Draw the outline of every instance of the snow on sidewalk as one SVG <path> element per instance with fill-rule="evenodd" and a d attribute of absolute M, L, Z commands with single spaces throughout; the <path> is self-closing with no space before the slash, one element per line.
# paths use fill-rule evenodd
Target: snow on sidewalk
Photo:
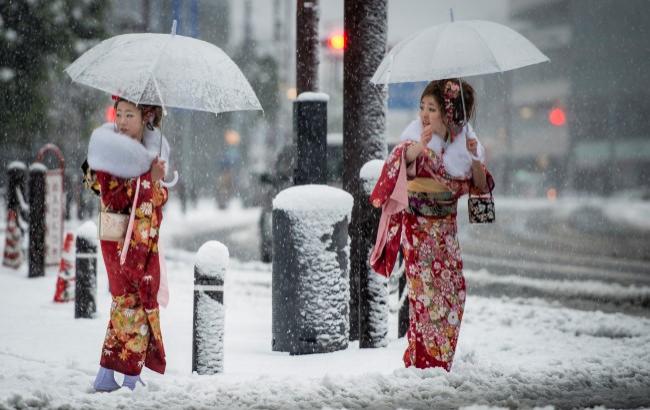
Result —
<path fill-rule="evenodd" d="M 91 320 L 73 320 L 73 305 L 51 303 L 56 276 L 52 270 L 45 278 L 27 280 L 25 268 L 19 272 L 0 268 L 0 312 L 0 408 L 257 408 L 274 409 L 297 408 L 455 408 L 472 405 L 507 407 L 528 407 L 550 405 L 560 407 L 590 407 L 600 405 L 619 408 L 650 407 L 650 320 L 631 316 L 567 309 L 541 300 L 469 297 L 454 366 L 450 375 L 439 369 L 420 370 L 403 368 L 401 358 L 405 345 L 405 339 L 393 339 L 386 349 L 358 349 L 358 343 L 352 343 L 347 350 L 328 354 L 296 356 L 271 351 L 271 277 L 269 264 L 232 262 L 226 277 L 225 299 L 226 313 L 225 373 L 214 376 L 191 375 L 193 254 L 171 249 L 168 263 L 171 298 L 169 308 L 162 311 L 162 327 L 168 358 L 168 372 L 163 377 L 145 369 L 142 376 L 148 385 L 133 392 L 124 389 L 110 394 L 95 394 L 91 388 L 106 327 L 110 299 L 104 270 L 100 263 L 98 282 L 98 316 Z M 391 330 L 397 327 L 391 318 Z"/>

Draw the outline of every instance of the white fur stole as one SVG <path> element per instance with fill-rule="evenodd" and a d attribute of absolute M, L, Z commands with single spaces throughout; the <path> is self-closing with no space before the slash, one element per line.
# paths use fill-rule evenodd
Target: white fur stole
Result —
<path fill-rule="evenodd" d="M 150 170 L 152 161 L 160 154 L 161 133 L 157 128 L 152 131 L 145 129 L 143 144 L 127 136 L 116 131 L 113 123 L 106 123 L 93 131 L 88 148 L 88 163 L 91 169 L 98 171 L 103 171 L 120 178 L 133 178 L 141 175 Z M 168 141 L 163 137 L 160 158 L 166 161 L 166 174 L 169 163 L 170 149 Z"/>
<path fill-rule="evenodd" d="M 466 147 L 466 138 L 475 139 L 478 143 L 477 151 L 478 157 L 482 163 L 485 163 L 485 149 L 477 138 L 476 134 L 471 126 L 468 123 L 455 138 L 453 142 L 447 146 L 443 153 L 444 143 L 441 136 L 434 134 L 427 147 L 432 150 L 438 155 L 442 155 L 446 171 L 453 177 L 470 177 L 472 158 Z M 402 133 L 400 137 L 400 141 L 419 141 L 423 128 L 420 120 L 416 119 L 409 124 Z"/>

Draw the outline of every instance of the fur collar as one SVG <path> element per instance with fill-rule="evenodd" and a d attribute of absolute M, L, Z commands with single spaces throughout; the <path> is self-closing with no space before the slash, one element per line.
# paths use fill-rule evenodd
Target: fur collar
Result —
<path fill-rule="evenodd" d="M 148 171 L 154 158 L 158 156 L 160 149 L 160 132 L 157 128 L 153 131 L 145 130 L 142 144 L 125 135 L 115 131 L 114 123 L 106 123 L 93 131 L 88 148 L 88 163 L 91 169 L 98 171 L 103 171 L 120 178 L 131 178 L 139 176 Z M 163 136 L 161 158 L 169 165 L 170 148 L 167 140 Z"/>
<path fill-rule="evenodd" d="M 467 177 L 471 176 L 471 168 L 472 158 L 466 147 L 466 142 L 467 134 L 469 134 L 469 138 L 477 139 L 476 134 L 469 123 L 454 139 L 452 143 L 447 146 L 443 152 L 444 143 L 441 137 L 435 134 L 429 143 L 428 148 L 434 151 L 438 156 L 442 155 L 446 171 L 453 177 Z M 400 137 L 400 141 L 419 141 L 423 128 L 420 120 L 416 119 L 407 126 Z M 485 150 L 479 140 L 478 145 L 478 156 L 481 162 L 485 163 Z"/>

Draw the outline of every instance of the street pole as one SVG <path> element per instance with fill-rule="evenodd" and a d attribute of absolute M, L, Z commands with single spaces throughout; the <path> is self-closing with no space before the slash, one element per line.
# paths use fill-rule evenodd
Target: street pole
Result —
<path fill-rule="evenodd" d="M 297 0 L 296 35 L 296 81 L 297 95 L 309 91 L 316 91 L 318 88 L 318 75 L 319 61 L 318 50 L 319 40 L 318 35 L 319 13 L 319 7 L 318 0 Z"/>
<path fill-rule="evenodd" d="M 355 198 L 349 230 L 351 242 L 350 258 L 350 340 L 359 340 L 359 322 L 360 318 L 359 299 L 361 274 L 365 279 L 368 272 L 367 260 L 375 238 L 373 234 L 376 230 L 371 218 L 365 216 L 372 211 L 359 176 L 362 165 L 371 160 L 386 158 L 385 127 L 386 93 L 384 86 L 376 86 L 369 81 L 385 55 L 387 36 L 387 0 L 374 0 L 360 1 L 346 0 L 344 4 L 344 29 L 346 37 L 344 56 L 343 135 L 343 188 Z M 372 341 L 367 345 L 360 343 L 360 347 L 371 347 Z"/>

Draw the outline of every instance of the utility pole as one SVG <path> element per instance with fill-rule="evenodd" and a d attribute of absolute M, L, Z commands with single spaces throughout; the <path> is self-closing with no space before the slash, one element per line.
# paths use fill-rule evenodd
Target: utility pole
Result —
<path fill-rule="evenodd" d="M 368 259 L 376 233 L 379 217 L 378 211 L 370 205 L 360 177 L 361 166 L 372 159 L 382 159 L 386 157 L 385 126 L 386 92 L 384 86 L 376 86 L 369 81 L 385 55 L 387 38 L 387 0 L 344 0 L 344 30 L 347 37 L 344 56 L 343 139 L 343 188 L 353 196 L 354 203 L 349 231 L 351 241 L 350 252 L 350 340 L 360 340 L 360 347 L 378 347 L 386 341 L 384 331 L 377 332 L 372 329 L 371 316 L 382 316 L 373 311 L 386 309 L 387 305 L 380 291 L 374 293 L 371 289 L 381 289 L 380 276 L 372 271 L 368 263 Z"/>
<path fill-rule="evenodd" d="M 318 54 L 319 40 L 318 36 L 319 14 L 319 9 L 318 0 L 297 0 L 296 37 L 296 81 L 297 95 L 307 91 L 316 91 L 318 88 L 318 75 L 319 59 Z"/>

